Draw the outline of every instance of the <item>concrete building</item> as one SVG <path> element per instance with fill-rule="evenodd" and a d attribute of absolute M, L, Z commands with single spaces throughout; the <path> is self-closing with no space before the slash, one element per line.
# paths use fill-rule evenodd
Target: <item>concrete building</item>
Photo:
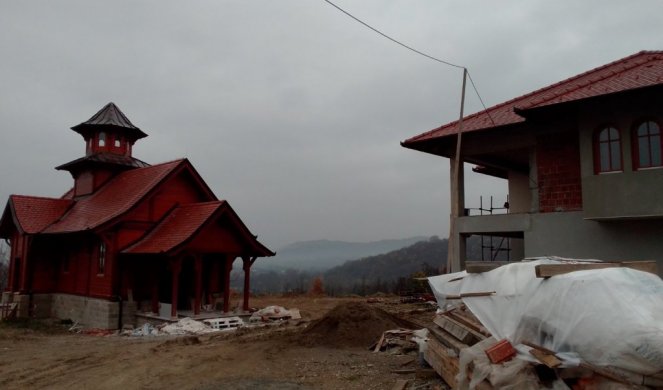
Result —
<path fill-rule="evenodd" d="M 659 270 L 663 270 L 663 181 L 662 145 L 663 113 L 663 51 L 643 51 L 466 117 L 462 122 L 460 162 L 475 165 L 473 171 L 508 180 L 508 213 L 496 215 L 471 215 L 465 207 L 462 170 L 459 170 L 460 184 L 455 195 L 459 212 L 452 217 L 456 230 L 450 238 L 455 245 L 456 270 L 464 267 L 466 238 L 474 234 L 508 238 L 511 260 L 547 255 L 608 260 L 657 260 Z M 454 162 L 459 125 L 457 120 L 402 142 L 404 147 L 449 158 Z"/>

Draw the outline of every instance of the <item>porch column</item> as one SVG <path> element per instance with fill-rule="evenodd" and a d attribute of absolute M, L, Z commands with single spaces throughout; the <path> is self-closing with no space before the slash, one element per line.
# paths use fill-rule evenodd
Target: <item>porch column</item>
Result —
<path fill-rule="evenodd" d="M 159 280 L 158 274 L 154 272 L 150 273 L 151 285 L 151 307 L 152 313 L 157 314 L 159 313 L 159 292 L 158 290 Z"/>
<path fill-rule="evenodd" d="M 194 280 L 195 286 L 194 313 L 196 315 L 200 314 L 201 303 L 202 299 L 202 258 L 199 254 L 195 256 L 194 262 L 195 282 Z"/>
<path fill-rule="evenodd" d="M 219 279 L 220 271 L 219 266 L 220 260 L 219 256 L 215 256 L 212 258 L 210 258 L 209 285 L 209 290 L 208 292 L 213 299 L 208 303 L 215 304 L 215 298 L 213 294 L 220 292 L 219 285 Z"/>
<path fill-rule="evenodd" d="M 243 311 L 248 312 L 249 310 L 250 285 L 250 268 L 256 259 L 257 257 L 250 258 L 247 256 L 242 257 L 243 262 L 244 278 L 243 304 Z"/>
<path fill-rule="evenodd" d="M 230 275 L 232 268 L 232 264 L 235 258 L 233 255 L 226 255 L 225 265 L 224 270 L 224 295 L 223 310 L 225 313 L 229 312 L 230 296 Z"/>
<path fill-rule="evenodd" d="M 21 293 L 27 293 L 30 288 L 29 283 L 29 271 L 28 266 L 30 254 L 30 245 L 31 237 L 25 235 L 22 241 L 22 254 L 19 266 L 20 266 L 19 272 L 20 272 L 18 287 L 18 291 Z"/>
<path fill-rule="evenodd" d="M 177 315 L 178 291 L 179 274 L 180 274 L 182 263 L 182 258 L 180 257 L 174 260 L 171 260 L 172 282 L 171 312 L 171 317 L 176 319 Z"/>

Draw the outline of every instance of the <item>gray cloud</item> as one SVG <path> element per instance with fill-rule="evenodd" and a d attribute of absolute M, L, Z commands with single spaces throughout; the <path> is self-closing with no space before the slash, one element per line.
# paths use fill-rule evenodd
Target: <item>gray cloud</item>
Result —
<path fill-rule="evenodd" d="M 448 234 L 448 161 L 401 148 L 398 142 L 458 117 L 461 72 L 410 53 L 368 30 L 321 1 L 264 1 L 122 1 L 118 2 L 60 1 L 3 2 L 0 8 L 0 128 L 2 151 L 0 155 L 1 199 L 12 193 L 58 196 L 69 188 L 72 178 L 51 168 L 83 155 L 83 140 L 68 128 L 88 118 L 109 101 L 113 101 L 150 136 L 136 145 L 134 155 L 152 163 L 188 156 L 219 197 L 227 199 L 264 243 L 277 247 L 295 240 L 325 238 L 357 241 L 415 235 Z M 338 4 L 373 25 L 424 52 L 467 66 L 489 106 L 633 53 L 660 44 L 659 1 L 642 1 L 635 4 L 614 1 L 560 2 L 535 1 L 521 2 L 361 1 L 336 0 Z M 505 197 L 505 184 L 468 174 L 468 203 L 477 203 L 480 194 Z M 477 97 L 468 93 L 468 113 L 480 109 Z"/>

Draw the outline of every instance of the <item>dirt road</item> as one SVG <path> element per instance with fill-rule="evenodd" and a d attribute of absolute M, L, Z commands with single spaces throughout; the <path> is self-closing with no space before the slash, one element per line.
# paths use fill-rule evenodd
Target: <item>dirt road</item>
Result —
<path fill-rule="evenodd" d="M 390 389 L 396 381 L 405 377 L 390 371 L 404 368 L 403 364 L 413 360 L 413 356 L 369 352 L 366 345 L 338 348 L 315 345 L 306 346 L 298 341 L 306 335 L 302 331 L 304 324 L 284 326 L 206 336 L 154 337 L 90 336 L 49 329 L 45 331 L 4 326 L 0 330 L 0 389 L 44 388 L 65 389 L 340 389 Z M 252 300 L 254 306 L 278 305 L 290 308 L 299 308 L 305 320 L 318 319 L 339 303 L 353 299 L 311 298 L 273 298 Z"/>

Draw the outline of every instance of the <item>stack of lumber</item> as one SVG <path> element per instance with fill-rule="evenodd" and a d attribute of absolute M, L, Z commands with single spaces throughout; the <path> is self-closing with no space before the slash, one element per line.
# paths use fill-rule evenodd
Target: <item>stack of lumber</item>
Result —
<path fill-rule="evenodd" d="M 493 296 L 494 291 L 447 295 L 445 300 L 457 300 L 458 305 L 451 309 L 435 315 L 433 323 L 429 328 L 430 334 L 424 354 L 424 358 L 440 377 L 453 389 L 458 388 L 460 379 L 462 383 L 465 378 L 457 376 L 462 368 L 458 362 L 462 350 L 464 363 L 469 355 L 473 360 L 464 368 L 469 380 L 474 373 L 477 379 L 481 379 L 478 355 L 485 359 L 484 352 L 488 357 L 488 364 L 491 370 L 500 370 L 499 366 L 506 367 L 514 363 L 507 361 L 514 355 L 510 355 L 503 359 L 496 359 L 502 352 L 510 350 L 514 353 L 512 345 L 506 340 L 485 340 L 492 336 L 462 302 L 463 297 Z M 646 388 L 663 389 L 663 372 L 646 376 L 611 366 L 596 366 L 581 358 L 579 365 L 565 366 L 562 355 L 525 340 L 520 342 L 527 347 L 534 363 L 525 363 L 521 372 L 534 381 L 528 383 L 541 388 L 549 386 L 554 382 L 577 389 L 606 388 Z M 536 278 L 549 278 L 577 271 L 592 271 L 607 268 L 622 267 L 657 274 L 656 261 L 627 262 L 603 262 L 574 260 L 557 264 L 538 264 L 534 268 Z M 488 272 L 503 265 L 497 262 L 468 262 L 466 272 L 472 274 Z M 487 390 L 500 387 L 505 384 L 488 378 L 479 383 L 476 388 Z M 447 282 L 453 282 L 465 278 L 462 276 Z M 491 356 L 492 349 L 498 352 Z M 508 348 L 500 350 L 502 344 Z M 509 379 L 509 385 L 515 384 Z"/>
<path fill-rule="evenodd" d="M 424 355 L 426 361 L 451 388 L 457 388 L 456 377 L 459 371 L 459 365 L 458 358 L 461 350 L 473 345 L 491 335 L 464 305 L 460 306 L 439 314 L 436 314 L 433 321 L 434 325 L 429 327 L 430 335 Z M 485 381 L 479 388 L 489 389 L 490 385 Z"/>

